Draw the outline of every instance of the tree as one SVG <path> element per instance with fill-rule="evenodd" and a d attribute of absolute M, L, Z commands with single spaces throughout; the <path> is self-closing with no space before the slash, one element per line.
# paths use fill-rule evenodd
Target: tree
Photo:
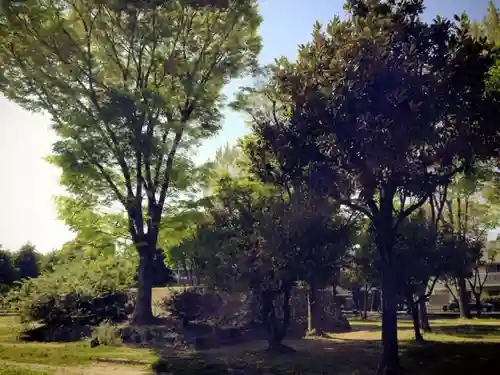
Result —
<path fill-rule="evenodd" d="M 4 293 L 4 288 L 9 288 L 17 278 L 17 273 L 12 260 L 12 254 L 8 250 L 4 250 L 0 245 L 0 292 Z"/>
<path fill-rule="evenodd" d="M 37 278 L 40 274 L 39 259 L 39 255 L 36 251 L 35 246 L 28 242 L 20 248 L 18 252 L 14 254 L 14 264 L 17 270 L 19 279 L 24 280 L 22 279 Z"/>
<path fill-rule="evenodd" d="M 444 232 L 447 237 L 444 241 L 444 251 L 447 252 L 448 264 L 445 280 L 449 290 L 459 303 L 461 316 L 465 318 L 470 317 L 469 306 L 469 295 L 466 284 L 472 282 L 471 277 L 476 279 L 473 284 L 481 284 L 475 277 L 476 270 L 480 265 L 484 254 L 488 231 L 498 226 L 498 212 L 482 193 L 489 184 L 495 173 L 495 166 L 488 163 L 475 166 L 477 167 L 466 175 L 462 174 L 455 176 L 453 183 L 449 188 L 445 203 L 442 219 Z M 476 293 L 479 285 L 475 285 L 471 292 L 479 297 L 480 304 L 480 295 Z"/>
<path fill-rule="evenodd" d="M 444 271 L 444 262 L 438 248 L 436 240 L 437 238 L 432 222 L 428 220 L 423 210 L 421 210 L 402 221 L 395 239 L 395 251 L 396 277 L 398 281 L 400 295 L 405 299 L 407 306 L 411 309 L 416 341 L 422 342 L 423 338 L 420 325 L 421 321 L 420 307 L 422 303 L 426 301 L 432 292 L 436 283 L 441 275 Z"/>
<path fill-rule="evenodd" d="M 338 284 L 341 269 L 347 264 L 348 252 L 352 246 L 352 242 L 356 228 L 355 218 L 347 216 L 339 210 L 339 206 L 328 201 L 308 199 L 304 202 L 296 199 L 288 204 L 295 206 L 294 212 L 297 216 L 292 219 L 301 225 L 294 242 L 299 251 L 296 260 L 301 267 L 299 279 L 307 283 L 308 291 L 308 334 L 322 335 L 327 328 L 322 323 L 324 317 L 322 313 L 322 307 L 317 299 L 317 290 L 330 285 L 335 289 Z M 337 319 L 342 318 L 337 315 Z"/>
<path fill-rule="evenodd" d="M 500 43 L 500 18 L 499 11 L 494 2 L 490 0 L 488 4 L 487 14 L 486 15 L 481 22 L 473 22 L 471 26 L 471 34 L 476 38 L 485 37 L 493 43 L 498 44 Z"/>
<path fill-rule="evenodd" d="M 498 254 L 498 241 L 490 241 L 481 247 L 480 256 L 475 263 L 472 270 L 472 276 L 467 279 L 470 290 L 473 295 L 475 300 L 477 317 L 481 317 L 482 309 L 481 300 L 483 295 L 484 287 L 490 271 L 490 267 L 495 260 Z"/>
<path fill-rule="evenodd" d="M 41 273 L 45 273 L 45 272 L 49 273 L 53 272 L 60 261 L 59 251 L 58 250 L 54 250 L 52 251 L 41 255 L 40 269 Z"/>
<path fill-rule="evenodd" d="M 278 155 L 283 164 L 296 165 L 298 160 L 313 181 L 320 182 L 331 197 L 368 217 L 374 228 L 376 246 L 381 262 L 383 301 L 382 333 L 383 355 L 381 366 L 387 374 L 397 374 L 400 370 L 397 335 L 395 239 L 400 224 L 423 205 L 438 186 L 446 184 L 455 173 L 464 169 L 474 156 L 491 156 L 498 146 L 496 129 L 488 138 L 484 133 L 493 129 L 494 119 L 490 115 L 498 110 L 484 96 L 484 79 L 494 60 L 488 46 L 467 36 L 465 21 L 455 23 L 439 18 L 429 25 L 420 19 L 423 8 L 423 1 L 353 1 L 346 6 L 352 17 L 342 23 L 337 17 L 324 29 L 316 24 L 313 34 L 313 41 L 299 47 L 298 59 L 295 63 L 279 60 L 270 84 L 279 88 L 280 100 L 272 103 L 275 110 L 266 119 L 253 122 L 253 131 L 261 136 L 267 149 Z"/>
<path fill-rule="evenodd" d="M 0 29 L 2 40 L 0 49 L 1 91 L 9 98 L 31 110 L 43 111 L 51 115 L 54 128 L 61 139 L 55 145 L 51 161 L 62 169 L 62 183 L 73 196 L 100 208 L 121 206 L 126 212 L 129 234 L 139 254 L 139 275 L 137 301 L 133 318 L 138 324 L 152 320 L 151 293 L 151 269 L 163 213 L 168 209 L 167 200 L 191 183 L 189 171 L 192 166 L 189 156 L 199 141 L 215 133 L 220 127 L 223 85 L 230 79 L 238 76 L 254 65 L 260 48 L 260 38 L 257 31 L 260 21 L 255 1 L 213 1 L 201 3 L 181 0 L 157 2 L 53 0 L 32 0 L 25 2 L 3 2 Z"/>
<path fill-rule="evenodd" d="M 299 278 L 301 268 L 297 258 L 300 254 L 296 239 L 302 231 L 294 207 L 281 200 L 274 187 L 265 185 L 249 176 L 236 178 L 222 177 L 214 190 L 216 201 L 210 211 L 211 219 L 199 228 L 197 236 L 205 245 L 213 246 L 213 253 L 202 253 L 199 263 L 212 284 L 220 288 L 234 290 L 242 289 L 258 296 L 261 308 L 261 319 L 268 332 L 269 349 L 273 351 L 291 350 L 282 344 L 290 322 L 290 296 L 293 285 Z"/>
<path fill-rule="evenodd" d="M 375 287 L 379 287 L 380 283 L 380 270 L 377 261 L 376 249 L 373 239 L 372 230 L 369 224 L 365 222 L 361 228 L 360 233 L 357 239 L 357 246 L 354 247 L 351 259 L 347 267 L 347 274 L 351 291 L 353 295 L 353 299 L 359 308 L 363 308 L 362 319 L 368 319 L 368 300 L 369 294 Z"/>
<path fill-rule="evenodd" d="M 296 159 L 284 161 L 279 154 L 265 147 L 266 142 L 262 134 L 254 133 L 239 140 L 243 155 L 240 159 L 239 167 L 248 170 L 248 173 L 259 178 L 261 182 L 272 186 L 282 202 L 289 205 L 290 220 L 300 226 L 300 230 L 293 237 L 293 245 L 297 247 L 298 254 L 295 260 L 302 265 L 298 278 L 306 283 L 308 288 L 308 334 L 323 334 L 321 323 L 323 321 L 322 310 L 317 300 L 317 289 L 331 285 L 334 289 L 338 285 L 341 269 L 346 264 L 348 250 L 352 247 L 355 232 L 358 226 L 359 216 L 342 210 L 340 204 L 326 195 L 302 168 Z M 264 120 L 266 115 L 258 107 L 254 108 L 255 102 L 262 95 L 269 98 L 274 98 L 279 95 L 270 85 L 258 93 L 250 91 L 250 97 L 239 96 L 233 104 L 235 108 L 244 109 L 255 121 Z M 348 322 L 337 313 L 337 319 L 344 321 L 346 328 L 350 328 Z"/>

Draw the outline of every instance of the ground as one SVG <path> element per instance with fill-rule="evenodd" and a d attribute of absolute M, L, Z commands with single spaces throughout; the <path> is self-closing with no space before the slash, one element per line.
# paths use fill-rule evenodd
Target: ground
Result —
<path fill-rule="evenodd" d="M 121 347 L 116 348 L 102 347 L 90 348 L 88 342 L 66 344 L 30 343 L 19 343 L 16 336 L 21 328 L 16 317 L 0 317 L 0 375 L 99 375 L 138 375 L 161 374 L 183 375 L 194 374 L 217 375 L 227 373 L 247 375 L 292 374 L 314 375 L 318 374 L 357 375 L 374 374 L 379 358 L 380 321 L 351 321 L 355 331 L 342 334 L 332 334 L 322 339 L 293 340 L 286 343 L 298 350 L 296 354 L 278 357 L 271 356 L 263 351 L 266 343 L 258 342 L 200 352 L 167 352 Z M 500 320 L 475 320 L 468 321 L 447 319 L 431 321 L 435 333 L 425 335 L 427 343 L 418 345 L 412 341 L 411 322 L 400 320 L 399 327 L 402 362 L 406 370 L 405 374 L 416 375 L 467 374 L 496 373 L 500 348 Z"/>

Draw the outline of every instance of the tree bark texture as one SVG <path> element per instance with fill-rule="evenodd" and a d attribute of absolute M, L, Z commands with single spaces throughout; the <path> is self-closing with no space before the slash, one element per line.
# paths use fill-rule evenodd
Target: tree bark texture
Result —
<path fill-rule="evenodd" d="M 376 242 L 378 251 L 381 257 L 382 303 L 382 343 L 383 351 L 381 365 L 378 371 L 383 370 L 383 375 L 400 375 L 401 369 L 398 348 L 397 315 L 397 290 L 393 260 L 393 245 L 395 233 L 392 224 L 392 200 L 389 205 L 385 198 L 381 204 L 381 210 L 385 209 L 378 219 L 376 227 Z"/>
<path fill-rule="evenodd" d="M 152 308 L 152 279 L 151 270 L 153 259 L 153 251 L 151 251 L 151 246 L 138 246 L 139 258 L 137 292 L 136 302 L 132 320 L 136 324 L 149 324 L 154 320 Z"/>
<path fill-rule="evenodd" d="M 464 277 L 459 277 L 457 281 L 457 285 L 459 297 L 458 299 L 460 311 L 460 317 L 466 319 L 470 319 L 469 300 L 467 291 L 466 286 L 466 282 Z"/>
<path fill-rule="evenodd" d="M 285 337 L 290 324 L 290 303 L 291 287 L 287 287 L 282 292 L 270 291 L 264 291 L 262 294 L 262 312 L 263 318 L 268 334 L 268 338 L 269 350 L 275 352 L 282 352 L 286 347 L 281 343 Z M 277 312 L 277 308 L 281 310 L 281 317 L 278 316 Z"/>
<path fill-rule="evenodd" d="M 393 270 L 386 264 L 383 270 L 382 281 L 383 296 L 382 299 L 382 340 L 383 352 L 382 361 L 384 370 L 383 375 L 397 375 L 401 373 L 398 349 L 397 320 L 397 306 L 395 286 L 393 275 Z"/>

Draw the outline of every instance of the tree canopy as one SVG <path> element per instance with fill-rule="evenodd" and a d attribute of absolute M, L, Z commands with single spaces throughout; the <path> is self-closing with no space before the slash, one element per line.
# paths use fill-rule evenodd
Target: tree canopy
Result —
<path fill-rule="evenodd" d="M 398 372 L 395 288 L 395 245 L 397 229 L 405 219 L 423 205 L 438 186 L 447 184 L 456 173 L 466 170 L 474 160 L 498 155 L 497 98 L 485 95 L 485 79 L 496 58 L 495 52 L 487 42 L 470 37 L 466 17 L 457 17 L 454 22 L 439 17 L 430 23 L 422 21 L 423 1 L 365 1 L 351 0 L 345 5 L 350 17 L 342 22 L 338 17 L 324 27 L 315 24 L 312 41 L 299 47 L 297 61 L 277 60 L 264 87 L 256 87 L 240 98 L 238 105 L 252 115 L 252 127 L 264 151 L 272 155 L 264 165 L 271 165 L 273 159 L 286 168 L 289 175 L 301 176 L 305 174 L 315 183 L 314 189 L 363 214 L 371 220 L 381 264 L 384 299 L 383 316 L 384 367 L 388 373 Z M 270 103 L 267 107 L 256 104 L 255 95 L 261 95 Z M 254 116 L 263 112 L 271 109 L 267 116 Z"/>
<path fill-rule="evenodd" d="M 1 44 L 0 49 L 0 89 L 6 96 L 29 109 L 48 113 L 61 140 L 56 142 L 51 160 L 62 169 L 62 184 L 78 198 L 101 207 L 119 203 L 127 213 L 129 233 L 140 254 L 139 289 L 136 317 L 138 321 L 151 319 L 151 293 L 147 270 L 155 252 L 161 218 L 167 198 L 190 185 L 190 153 L 200 140 L 215 133 L 220 127 L 223 85 L 231 78 L 236 77 L 255 65 L 260 46 L 260 38 L 257 31 L 260 21 L 255 1 L 241 1 L 228 3 L 214 2 L 212 7 L 186 1 L 138 2 L 32 0 L 25 2 L 3 2 L 0 23 Z"/>

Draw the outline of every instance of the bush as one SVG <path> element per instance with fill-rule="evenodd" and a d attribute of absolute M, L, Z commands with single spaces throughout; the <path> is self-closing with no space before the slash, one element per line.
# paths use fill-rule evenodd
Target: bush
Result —
<path fill-rule="evenodd" d="M 105 321 L 98 326 L 94 328 L 92 334 L 92 338 L 91 342 L 93 346 L 99 345 L 110 346 L 118 346 L 122 345 L 123 341 L 121 335 L 121 329 L 117 326 L 109 321 Z"/>
<path fill-rule="evenodd" d="M 23 322 L 37 322 L 50 327 L 97 325 L 105 320 L 114 322 L 126 319 L 133 307 L 130 301 L 129 288 L 133 279 L 133 272 L 127 263 L 116 257 L 105 258 L 105 259 L 82 261 L 77 261 L 56 268 L 53 273 L 47 273 L 35 279 L 29 279 L 23 282 L 19 290 L 10 296 L 10 300 L 14 301 Z"/>
<path fill-rule="evenodd" d="M 181 320 L 183 326 L 186 327 L 192 321 L 211 317 L 215 314 L 222 303 L 221 301 L 210 294 L 204 294 L 200 292 L 191 290 L 184 290 L 186 291 L 174 293 L 163 301 L 163 305 L 162 307 L 174 317 Z"/>

